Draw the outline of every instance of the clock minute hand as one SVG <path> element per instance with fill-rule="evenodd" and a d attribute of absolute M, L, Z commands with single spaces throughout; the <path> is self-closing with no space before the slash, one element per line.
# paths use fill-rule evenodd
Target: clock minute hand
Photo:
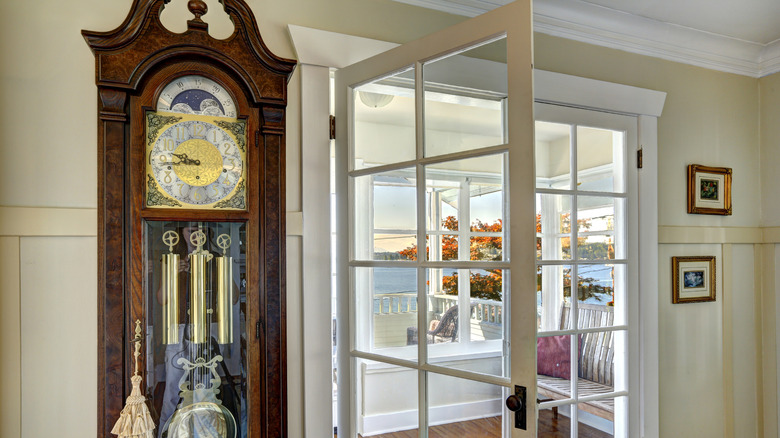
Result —
<path fill-rule="evenodd" d="M 186 164 L 187 156 L 186 154 L 181 154 L 171 153 L 172 156 L 177 158 L 181 161 L 177 162 L 171 162 L 171 164 L 175 165 L 182 164 Z"/>

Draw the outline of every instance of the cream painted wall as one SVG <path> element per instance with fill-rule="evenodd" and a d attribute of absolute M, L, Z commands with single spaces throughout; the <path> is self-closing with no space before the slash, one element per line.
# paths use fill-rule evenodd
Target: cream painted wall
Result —
<path fill-rule="evenodd" d="M 688 245 L 675 244 L 659 246 L 659 328 L 660 368 L 659 372 L 660 390 L 660 413 L 661 421 L 660 436 L 710 437 L 723 436 L 724 424 L 723 348 L 720 339 L 723 325 L 722 252 L 719 245 Z M 716 255 L 716 280 L 718 301 L 696 304 L 671 304 L 671 257 L 685 255 Z"/>
<path fill-rule="evenodd" d="M 760 109 L 761 167 L 761 180 L 763 189 L 761 200 L 762 211 L 761 215 L 762 225 L 770 227 L 780 226 L 780 196 L 778 196 L 777 189 L 780 185 L 780 123 L 778 123 L 778 111 L 780 111 L 780 73 L 759 79 L 761 103 Z"/>
<path fill-rule="evenodd" d="M 21 409 L 20 405 L 21 395 L 21 338 L 20 276 L 20 241 L 19 237 L 0 237 L 0 332 L 2 336 L 0 340 L 0 436 L 17 438 L 21 436 Z"/>
<path fill-rule="evenodd" d="M 0 100 L 0 155 L 0 206 L 96 207 L 96 174 L 97 92 L 94 82 L 94 58 L 80 34 L 81 29 L 107 29 L 113 23 L 121 24 L 131 3 L 127 0 L 118 1 L 86 0 L 75 2 L 45 0 L 37 2 L 0 2 Z"/>
<path fill-rule="evenodd" d="M 20 270 L 21 288 L 25 292 L 21 297 L 21 396 L 22 438 L 61 436 L 63 430 L 71 437 L 92 435 L 97 427 L 97 403 L 94 395 L 98 389 L 93 367 L 85 364 L 97 364 L 97 352 L 93 340 L 97 340 L 97 306 L 93 305 L 97 281 L 97 246 L 95 237 L 26 237 L 21 239 L 20 252 L 21 266 Z M 42 421 L 44 411 L 48 421 Z"/>
<path fill-rule="evenodd" d="M 756 372 L 760 358 L 758 354 L 760 348 L 756 342 L 757 327 L 755 323 L 755 317 L 760 305 L 760 279 L 754 278 L 756 262 L 754 255 L 755 249 L 753 245 L 742 244 L 724 248 L 725 261 L 731 261 L 731 269 L 724 267 L 723 290 L 731 292 L 729 296 L 722 295 L 724 304 L 724 349 L 726 353 L 724 363 L 724 390 L 732 394 L 734 418 L 733 425 L 735 436 L 757 436 L 761 418 L 758 406 L 758 386 L 762 384 Z"/>
<path fill-rule="evenodd" d="M 662 226 L 735 227 L 780 226 L 780 203 L 772 191 L 757 188 L 774 188 L 780 159 L 780 130 L 773 117 L 780 108 L 780 74 L 757 80 L 536 34 L 535 46 L 536 68 L 664 91 L 668 93 L 663 115 L 659 120 L 659 219 Z M 80 35 L 80 29 L 108 30 L 122 23 L 131 0 L 39 0 L 35 2 L 0 1 L 0 207 L 19 206 L 96 208 L 96 90 L 94 84 L 94 59 Z M 18 380 L 21 386 L 0 384 L 0 435 L 17 438 L 19 424 L 26 437 L 49 435 L 35 414 L 40 406 L 86 407 L 75 414 L 79 424 L 59 423 L 57 436 L 80 438 L 94 429 L 96 324 L 94 238 L 68 235 L 68 230 L 57 232 L 58 237 L 23 237 L 3 225 L 19 225 L 24 219 L 16 215 L 0 223 L 0 247 L 0 299 L 2 316 L 18 314 L 20 330 L 2 330 L 0 365 L 5 382 Z M 776 320 L 764 309 L 760 336 L 747 328 L 748 300 L 734 292 L 730 306 L 727 301 L 672 307 L 669 297 L 668 257 L 704 251 L 722 255 L 720 244 L 701 246 L 672 241 L 660 250 L 661 436 L 735 436 L 718 430 L 721 425 L 746 426 L 744 401 L 759 400 L 758 410 L 768 419 L 755 426 L 767 436 L 777 437 L 777 408 L 775 344 Z M 295 57 L 285 26 L 289 23 L 403 43 L 462 20 L 458 17 L 382 0 L 290 0 L 284 1 L 250 0 L 268 47 L 279 56 Z M 696 216 L 685 214 L 685 167 L 689 162 L 734 168 L 734 215 L 730 217 Z M 288 238 L 289 391 L 290 436 L 301 436 L 303 413 L 300 360 L 303 354 L 299 316 L 304 294 L 300 285 L 302 250 L 298 237 Z M 292 77 L 288 113 L 287 210 L 301 210 L 300 109 L 298 77 Z M 771 267 L 745 256 L 750 250 L 733 247 L 731 262 L 723 271 L 732 273 L 735 285 L 750 280 L 750 272 L 763 273 L 761 285 L 767 285 L 767 269 L 776 269 L 773 256 Z M 51 319 L 68 339 L 68 350 L 56 339 L 46 338 L 35 318 L 42 314 Z M 40 366 L 54 354 L 64 357 L 67 374 L 61 372 L 46 376 Z M 763 350 L 761 365 L 737 360 L 752 353 L 746 341 Z M 77 268 L 59 264 L 59 257 L 91 256 Z M 753 365 L 766 379 L 751 386 L 743 373 Z M 76 379 L 55 389 L 53 398 L 40 385 L 54 385 L 72 374 Z M 774 303 L 774 289 L 764 290 L 760 303 Z M 723 333 L 723 314 L 731 315 L 732 332 Z M 678 336 L 679 332 L 698 335 L 694 346 Z M 698 365 L 700 373 L 685 375 L 690 364 Z M 68 223 L 81 236 L 82 224 Z M 17 278 L 4 276 L 7 270 L 20 272 Z M 78 321 L 70 316 L 83 308 Z M 30 235 L 47 235 L 44 228 Z M 23 412 L 5 406 L 20 405 Z M 688 320 L 702 321 L 697 327 Z"/>
<path fill-rule="evenodd" d="M 663 113 L 658 122 L 659 214 L 659 225 L 690 226 L 758 226 L 760 215 L 758 114 L 759 108 L 758 80 L 752 78 L 718 72 L 658 59 L 595 46 L 535 33 L 535 68 L 667 92 Z M 686 167 L 689 163 L 733 168 L 733 216 L 727 217 L 686 214 Z"/>

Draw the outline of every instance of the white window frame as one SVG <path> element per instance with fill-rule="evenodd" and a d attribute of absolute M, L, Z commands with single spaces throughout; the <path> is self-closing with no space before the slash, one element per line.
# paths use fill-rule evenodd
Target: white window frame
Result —
<path fill-rule="evenodd" d="M 643 167 L 638 173 L 639 219 L 636 225 L 639 231 L 639 305 L 640 313 L 638 339 L 630 342 L 631 347 L 629 363 L 640 371 L 631 373 L 630 386 L 639 388 L 638 403 L 634 403 L 630 421 L 638 427 L 642 437 L 659 437 L 658 306 L 657 297 L 658 283 L 658 199 L 657 120 L 663 109 L 666 93 L 619 84 L 544 71 L 536 70 L 534 76 L 535 101 L 635 116 L 638 124 L 638 144 L 643 153 Z M 322 100 L 329 90 L 329 70 L 346 66 L 393 48 L 396 44 L 298 26 L 288 25 L 289 31 L 299 59 L 301 118 L 301 140 L 303 211 L 304 217 L 329 218 L 329 176 L 328 141 L 325 128 L 329 112 L 327 103 Z M 288 345 L 297 345 L 296 340 L 303 346 L 302 382 L 303 394 L 288 394 L 291 411 L 304 407 L 304 436 L 315 437 L 332 426 L 331 355 L 330 282 L 319 281 L 330 276 L 330 258 L 309 253 L 307 249 L 316 248 L 321 252 L 329 252 L 330 234 L 327 224 L 315 229 L 308 228 L 317 221 L 303 221 L 303 288 L 306 299 L 302 300 L 301 319 L 288 318 L 288 324 L 301 324 L 301 328 L 289 331 L 302 333 L 302 340 L 288 339 Z M 634 165 L 633 157 L 629 155 L 628 164 Z M 298 379 L 300 375 L 289 375 L 290 379 Z"/>

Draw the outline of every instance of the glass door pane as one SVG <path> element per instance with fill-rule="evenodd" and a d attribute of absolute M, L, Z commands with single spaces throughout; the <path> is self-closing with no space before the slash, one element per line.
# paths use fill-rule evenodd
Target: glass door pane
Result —
<path fill-rule="evenodd" d="M 414 68 L 411 67 L 400 72 L 370 82 L 354 89 L 353 93 L 354 105 L 354 131 L 353 170 L 412 160 L 416 156 L 415 137 L 415 105 Z"/>
<path fill-rule="evenodd" d="M 424 64 L 425 113 L 425 156 L 443 155 L 507 143 L 504 108 L 507 95 L 507 49 L 505 37 L 495 41 L 465 50 L 463 52 Z"/>

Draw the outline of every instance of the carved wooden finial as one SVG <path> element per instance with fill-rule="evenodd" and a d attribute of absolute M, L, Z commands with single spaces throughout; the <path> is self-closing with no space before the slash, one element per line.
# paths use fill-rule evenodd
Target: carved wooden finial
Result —
<path fill-rule="evenodd" d="M 200 21 L 202 15 L 205 15 L 208 9 L 207 4 L 202 0 L 189 0 L 188 7 L 189 11 L 195 15 L 195 20 Z"/>

